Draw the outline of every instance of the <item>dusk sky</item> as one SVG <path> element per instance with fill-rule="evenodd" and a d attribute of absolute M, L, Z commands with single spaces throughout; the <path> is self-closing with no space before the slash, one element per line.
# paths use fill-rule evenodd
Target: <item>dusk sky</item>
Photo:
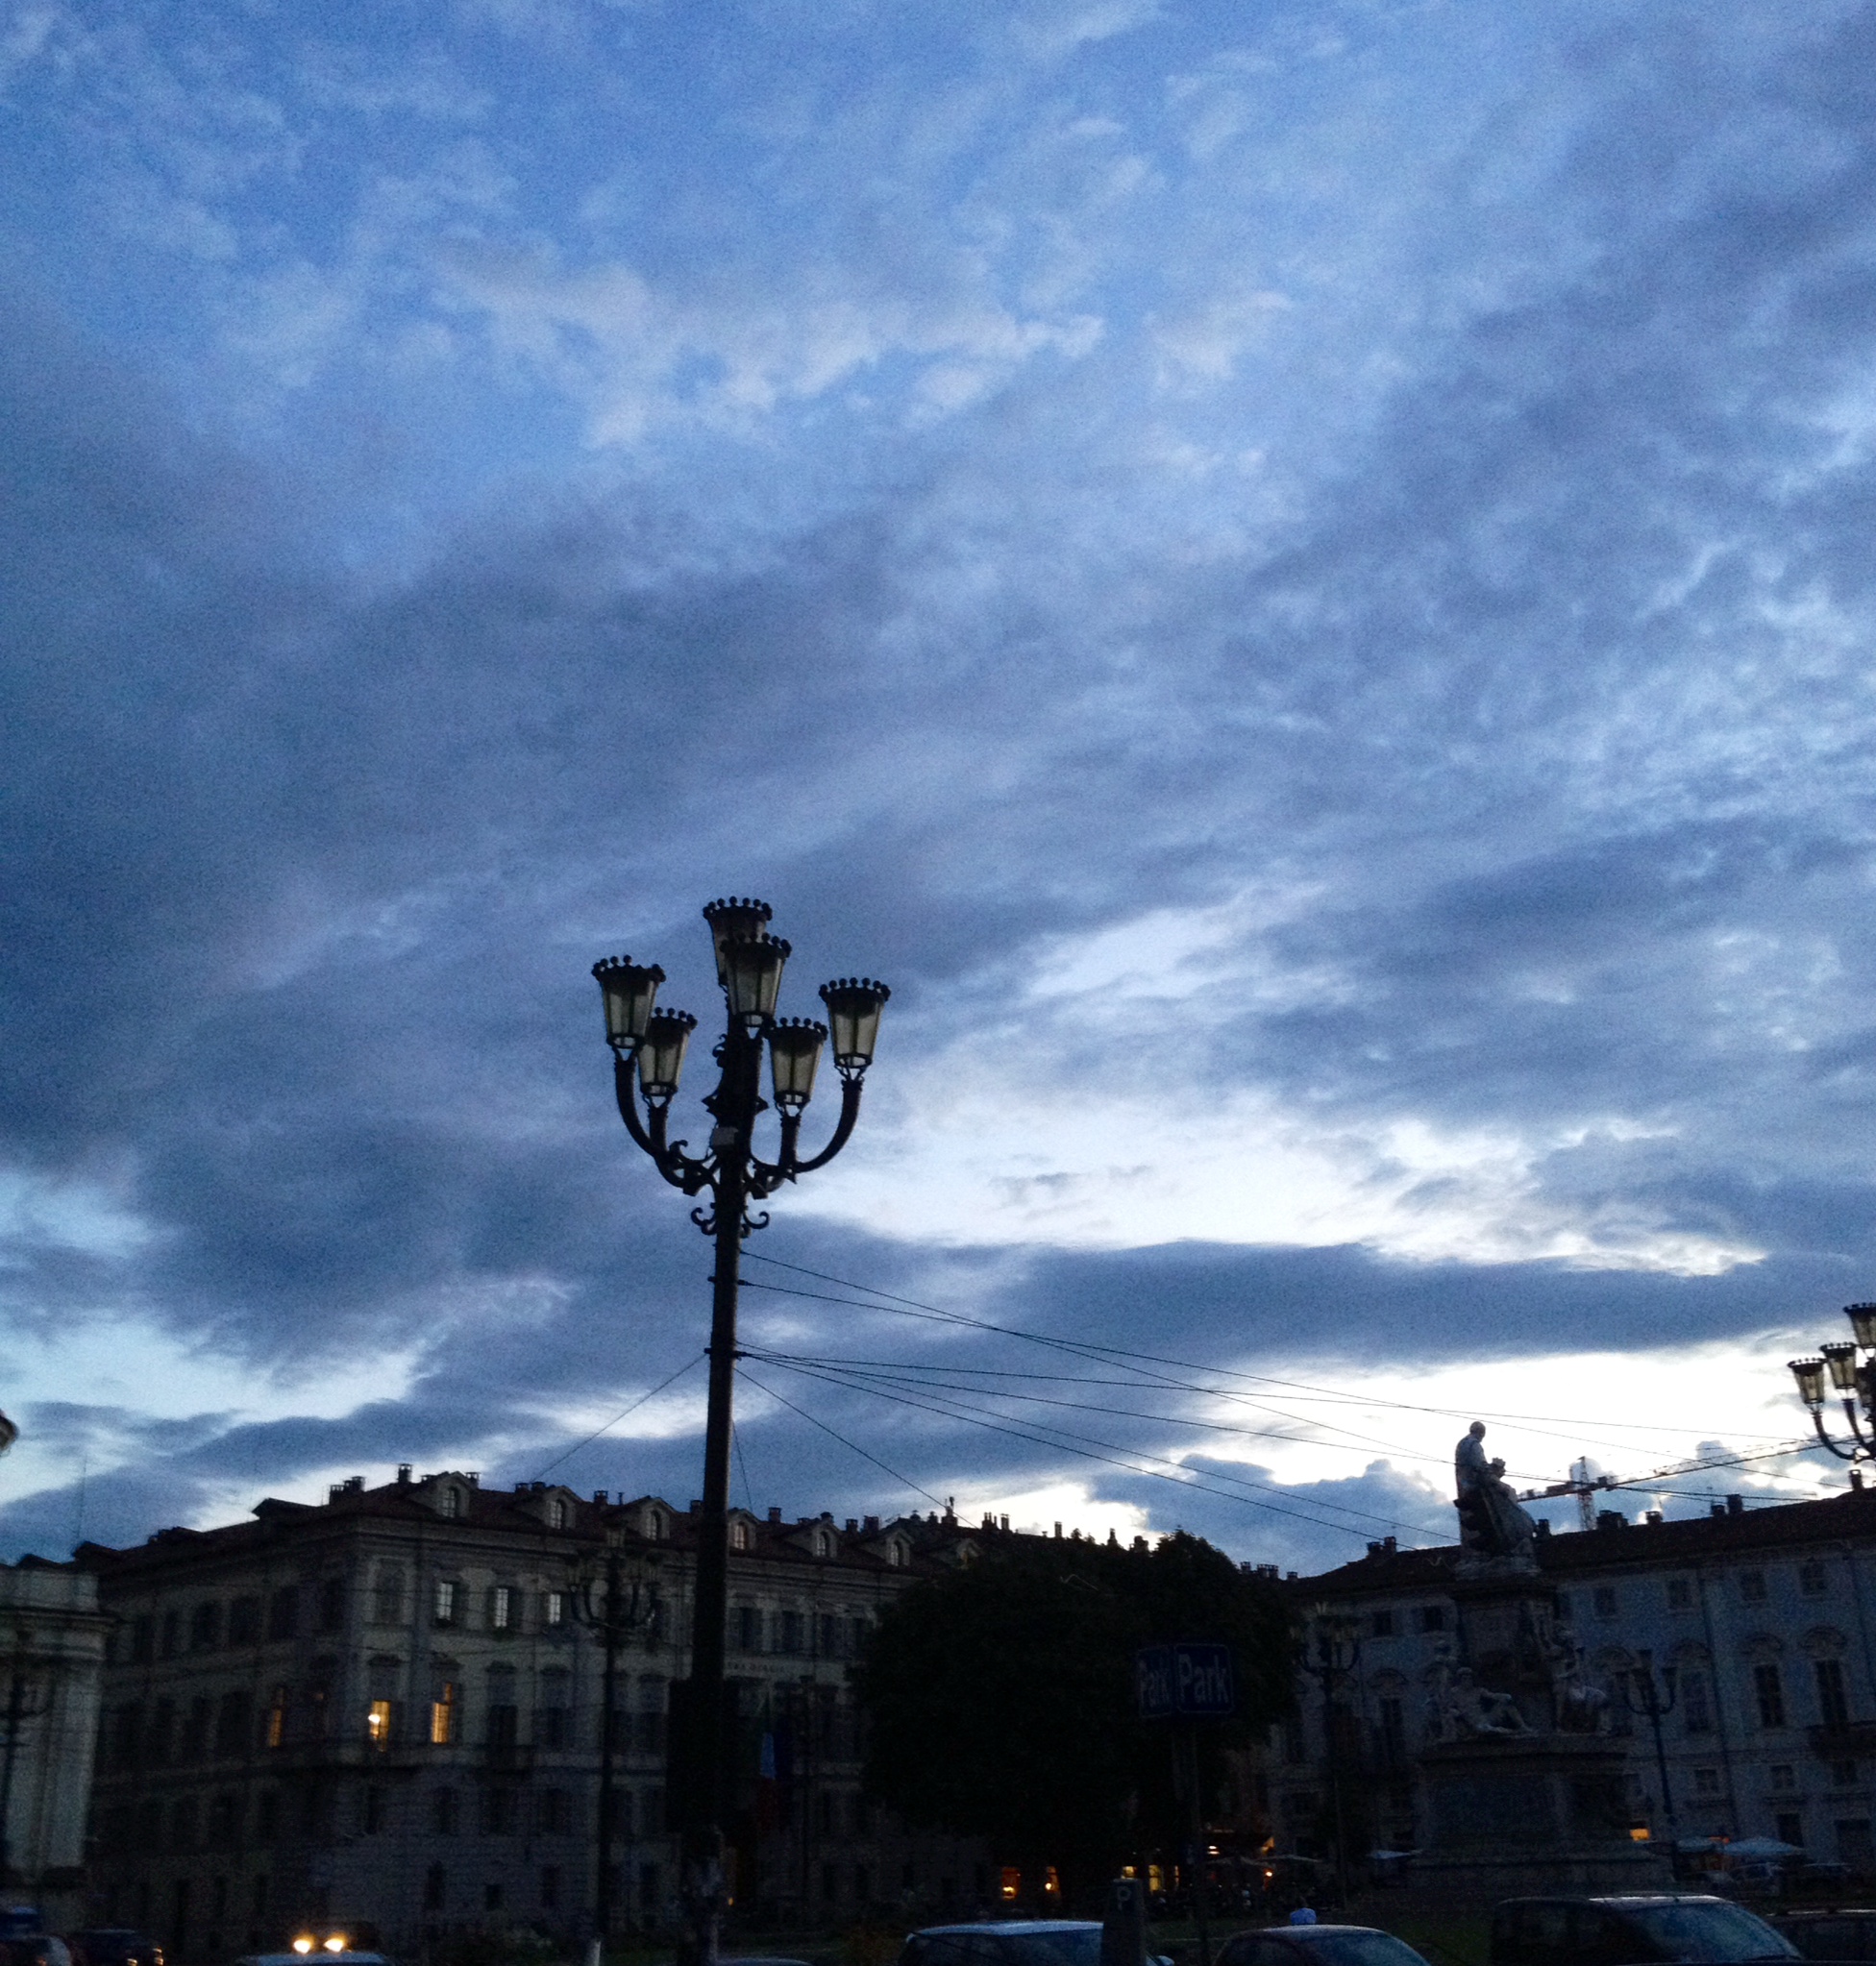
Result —
<path fill-rule="evenodd" d="M 670 971 L 663 999 L 717 1024 L 704 901 L 759 895 L 794 946 L 782 1008 L 812 1014 L 820 980 L 865 971 L 894 986 L 857 1138 L 751 1241 L 734 1500 L 842 1516 L 956 1507 L 1124 1536 L 1187 1526 L 1247 1560 L 1319 1568 L 1383 1536 L 1450 1541 L 1450 1448 L 1475 1413 L 1520 1484 L 1758 1455 L 1620 1495 L 1625 1511 L 1838 1488 L 1785 1373 L 1876 1281 L 1876 4 L 1181 0 L 0 0 L 0 623 L 6 768 L 0 786 L 0 1402 L 23 1432 L 0 1468 L 0 1555 L 135 1538 L 408 1462 L 687 1501 L 698 1492 L 709 1249 L 617 1122 L 591 962 L 623 950 Z M 673 1131 L 702 1141 L 709 1044 L 697 1044 Z"/>

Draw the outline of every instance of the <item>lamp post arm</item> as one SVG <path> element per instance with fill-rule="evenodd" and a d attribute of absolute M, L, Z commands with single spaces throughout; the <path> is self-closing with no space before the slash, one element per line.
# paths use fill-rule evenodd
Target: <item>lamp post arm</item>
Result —
<path fill-rule="evenodd" d="M 857 1074 L 843 1080 L 841 1110 L 834 1132 L 828 1143 L 820 1153 L 805 1161 L 795 1161 L 793 1135 L 785 1135 L 783 1156 L 780 1171 L 791 1180 L 801 1173 L 814 1170 L 829 1163 L 847 1144 L 856 1125 L 861 1103 L 862 1078 Z"/>
<path fill-rule="evenodd" d="M 1846 1449 L 1836 1442 L 1828 1434 L 1823 1421 L 1821 1408 L 1813 1409 L 1812 1418 L 1819 1442 L 1837 1458 L 1846 1461 L 1855 1461 L 1860 1457 L 1854 1448 Z"/>
<path fill-rule="evenodd" d="M 1855 1443 L 1866 1452 L 1871 1448 L 1872 1442 L 1864 1430 L 1854 1396 L 1846 1395 L 1841 1402 Z"/>
<path fill-rule="evenodd" d="M 620 1115 L 631 1139 L 653 1161 L 665 1181 L 688 1193 L 697 1193 L 705 1181 L 704 1166 L 682 1153 L 682 1143 L 674 1147 L 667 1141 L 667 1108 L 662 1105 L 651 1106 L 649 1130 L 639 1112 L 631 1059 L 615 1056 L 615 1094 Z"/>

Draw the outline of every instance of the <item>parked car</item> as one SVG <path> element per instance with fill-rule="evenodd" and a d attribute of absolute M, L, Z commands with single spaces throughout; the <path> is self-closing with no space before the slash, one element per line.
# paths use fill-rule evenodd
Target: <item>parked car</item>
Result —
<path fill-rule="evenodd" d="M 1281 1926 L 1238 1933 L 1224 1943 L 1217 1955 L 1217 1966 L 1428 1966 L 1422 1955 L 1400 1939 L 1376 1928 L 1318 1923 Z"/>
<path fill-rule="evenodd" d="M 1876 1961 L 1876 1910 L 1835 1909 L 1811 1911 L 1799 1910 L 1777 1913 L 1767 1920 L 1810 1960 L 1855 1961 Z"/>
<path fill-rule="evenodd" d="M 1652 1966 L 1652 1962 L 1693 1962 L 1693 1966 L 1743 1966 L 1745 1962 L 1802 1958 L 1796 1947 L 1763 1918 L 1738 1905 L 1713 1895 L 1639 1894 L 1602 1897 L 1545 1897 L 1504 1901 L 1493 1910 L 1490 1966 Z"/>
<path fill-rule="evenodd" d="M 110 1928 L 89 1929 L 71 1935 L 73 1945 L 82 1951 L 87 1966 L 165 1966 L 161 1947 L 147 1935 L 134 1929 Z"/>
<path fill-rule="evenodd" d="M 1023 1921 L 1013 1920 L 949 1925 L 924 1929 L 909 1935 L 900 1956 L 900 1966 L 1099 1966 L 1102 1925 L 1088 1921 Z"/>

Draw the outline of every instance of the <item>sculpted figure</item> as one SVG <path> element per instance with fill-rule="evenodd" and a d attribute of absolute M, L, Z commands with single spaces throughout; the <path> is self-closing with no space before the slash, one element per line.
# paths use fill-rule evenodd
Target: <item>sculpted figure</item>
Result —
<path fill-rule="evenodd" d="M 1483 1443 L 1486 1431 L 1484 1422 L 1473 1421 L 1455 1450 L 1456 1508 L 1459 1513 L 1462 1546 L 1479 1555 L 1508 1557 L 1530 1562 L 1536 1521 L 1518 1504 L 1504 1479 L 1504 1462 L 1487 1458 Z"/>

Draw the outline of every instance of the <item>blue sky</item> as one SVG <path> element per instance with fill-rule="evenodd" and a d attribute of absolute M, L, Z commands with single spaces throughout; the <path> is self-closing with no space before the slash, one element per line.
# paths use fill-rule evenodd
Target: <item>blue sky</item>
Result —
<path fill-rule="evenodd" d="M 613 1118 L 589 962 L 621 947 L 667 967 L 671 1000 L 709 1014 L 704 899 L 761 893 L 795 945 L 788 1008 L 825 975 L 869 971 L 896 989 L 859 1138 L 755 1242 L 771 1284 L 828 1292 L 802 1269 L 1025 1332 L 1182 1362 L 1104 1373 L 1026 1340 L 756 1290 L 741 1442 L 749 1500 L 888 1513 L 938 1493 L 1025 1520 L 1202 1529 L 1243 1556 L 1314 1565 L 1382 1533 L 1446 1535 L 1444 1456 L 1475 1409 L 1523 1478 L 1555 1479 L 1579 1452 L 1627 1475 L 1797 1435 L 1782 1362 L 1876 1287 L 1872 1251 L 1872 518 L 1876 516 L 1876 7 L 1630 5 L 770 4 L 502 0 L 364 7 L 14 0 L 0 9 L 0 647 L 4 647 L 0 1399 L 26 1432 L 0 1472 L 0 1546 L 132 1537 L 406 1460 L 529 1478 L 678 1369 L 702 1346 L 706 1251 Z M 1083 1453 L 800 1372 L 823 1359 L 1126 1379 L 1120 1388 L 975 1379 L 1137 1415 L 1066 1413 Z M 700 1452 L 694 1373 L 557 1465 L 577 1485 L 691 1495 Z M 1836 1475 L 1814 1455 L 1661 1486 L 1805 1493 Z M 1025 1431 L 1045 1409 L 971 1396 Z"/>

